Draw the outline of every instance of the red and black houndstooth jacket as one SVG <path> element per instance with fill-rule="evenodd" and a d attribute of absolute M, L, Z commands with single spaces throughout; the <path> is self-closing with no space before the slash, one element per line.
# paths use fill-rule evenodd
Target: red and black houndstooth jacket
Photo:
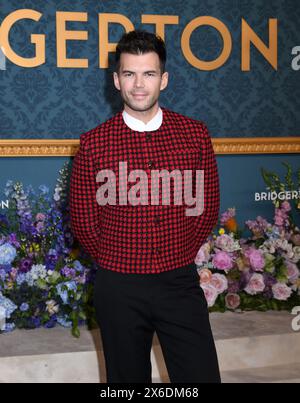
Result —
<path fill-rule="evenodd" d="M 79 241 L 102 268 L 125 273 L 157 273 L 170 270 L 193 263 L 199 249 L 206 240 L 218 220 L 220 199 L 219 194 L 219 179 L 216 161 L 208 131 L 204 123 L 163 108 L 163 122 L 159 129 L 152 132 L 138 132 L 131 129 L 126 125 L 120 112 L 104 123 L 80 136 L 80 148 L 73 162 L 70 189 L 70 207 L 72 231 Z M 169 184 L 170 198 L 165 197 L 161 185 L 159 195 L 159 204 L 151 203 L 152 173 L 164 170 L 171 171 L 178 170 L 182 173 L 182 188 L 177 188 L 177 195 L 181 193 L 183 201 L 180 205 L 174 203 L 174 183 L 172 176 Z M 202 170 L 204 175 L 203 194 L 203 211 L 201 215 L 188 216 L 185 211 L 193 206 L 185 204 L 184 193 L 184 185 L 191 183 L 194 197 L 196 189 L 196 170 Z M 139 197 L 143 193 L 143 203 L 133 203 L 121 204 L 119 189 L 127 190 L 129 200 L 130 189 L 140 181 L 129 181 L 129 174 L 138 169 L 147 174 L 148 181 L 135 196 Z M 115 178 L 115 201 L 104 205 L 98 199 L 101 186 L 105 185 L 105 181 L 99 181 L 98 173 L 102 170 L 110 170 Z M 183 173 L 188 170 L 193 170 L 192 183 L 185 178 Z M 127 181 L 124 185 L 124 170 L 119 172 L 121 162 L 126 167 Z M 110 181 L 109 192 L 113 186 Z"/>

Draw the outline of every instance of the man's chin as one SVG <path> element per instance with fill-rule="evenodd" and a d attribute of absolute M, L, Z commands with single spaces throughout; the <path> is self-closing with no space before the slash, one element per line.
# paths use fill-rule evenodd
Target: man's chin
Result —
<path fill-rule="evenodd" d="M 126 103 L 127 106 L 134 111 L 139 112 L 146 112 L 150 110 L 155 106 L 156 102 L 150 105 L 149 104 L 145 105 L 133 104 Z"/>

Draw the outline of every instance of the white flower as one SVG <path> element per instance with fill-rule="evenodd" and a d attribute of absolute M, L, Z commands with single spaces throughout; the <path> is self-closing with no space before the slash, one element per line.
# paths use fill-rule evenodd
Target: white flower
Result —
<path fill-rule="evenodd" d="M 59 310 L 59 306 L 56 301 L 52 300 L 48 300 L 50 301 L 46 301 L 46 306 L 47 304 L 46 310 L 50 315 L 51 317 L 54 313 L 55 315 Z"/>
<path fill-rule="evenodd" d="M 30 271 L 26 273 L 26 279 L 27 283 L 31 286 L 33 286 L 35 281 L 39 279 L 45 279 L 47 275 L 47 271 L 44 265 L 38 264 L 40 265 L 33 265 Z"/>
<path fill-rule="evenodd" d="M 231 236 L 227 234 L 223 234 L 216 239 L 215 243 L 216 247 L 221 249 L 224 251 L 229 252 L 233 252 L 241 249 L 240 244 L 239 246 L 239 241 L 234 239 L 233 236 Z"/>

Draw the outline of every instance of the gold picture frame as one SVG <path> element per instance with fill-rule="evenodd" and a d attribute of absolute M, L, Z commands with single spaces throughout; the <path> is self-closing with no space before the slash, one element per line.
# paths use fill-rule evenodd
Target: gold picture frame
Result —
<path fill-rule="evenodd" d="M 217 155 L 228 154 L 273 154 L 300 153 L 300 137 L 260 137 L 256 138 L 212 138 L 214 150 Z M 45 157 L 74 156 L 78 150 L 79 144 L 79 140 L 75 139 L 13 139 L 0 140 L 0 157 Z"/>

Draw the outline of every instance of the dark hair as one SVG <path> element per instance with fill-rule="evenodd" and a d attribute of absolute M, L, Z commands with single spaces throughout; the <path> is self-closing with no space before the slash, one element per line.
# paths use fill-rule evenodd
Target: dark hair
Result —
<path fill-rule="evenodd" d="M 118 72 L 120 65 L 120 57 L 122 53 L 127 53 L 136 55 L 143 54 L 151 52 L 155 52 L 159 56 L 160 62 L 161 73 L 164 73 L 165 69 L 166 59 L 166 49 L 165 44 L 161 37 L 152 33 L 145 31 L 139 30 L 136 30 L 123 34 L 117 45 L 115 55 L 116 69 Z"/>

